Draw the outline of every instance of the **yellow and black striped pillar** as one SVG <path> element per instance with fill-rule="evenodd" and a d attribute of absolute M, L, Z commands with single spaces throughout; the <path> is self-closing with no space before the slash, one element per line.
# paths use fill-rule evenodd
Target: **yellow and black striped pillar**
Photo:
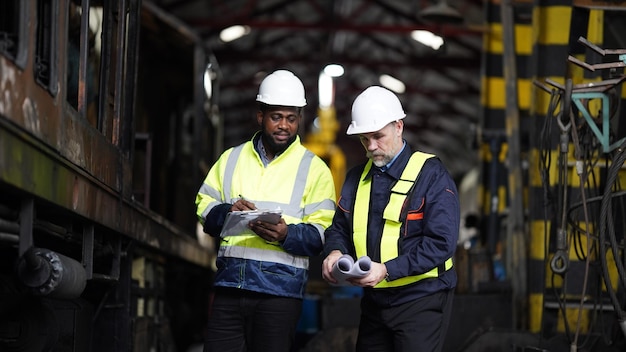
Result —
<path fill-rule="evenodd" d="M 504 265 L 507 254 L 511 256 L 515 249 L 505 248 L 507 232 L 506 224 L 503 220 L 507 209 L 511 204 L 509 169 L 511 157 L 525 159 L 528 151 L 529 130 L 530 88 L 532 84 L 529 66 L 532 49 L 531 32 L 532 2 L 516 2 L 512 4 L 514 16 L 513 31 L 514 45 L 515 87 L 517 98 L 518 126 L 507 126 L 507 86 L 505 76 L 504 28 L 502 18 L 501 2 L 496 0 L 487 3 L 485 7 L 488 29 L 484 36 L 484 45 L 482 65 L 482 75 L 481 104 L 483 109 L 480 154 L 482 166 L 482 185 L 480 201 L 483 221 L 483 241 L 492 256 L 494 265 L 494 280 L 516 280 L 513 273 L 501 270 L 500 260 Z M 508 140 L 516 137 L 519 141 L 519 155 L 511 155 Z M 516 328 L 525 321 L 525 317 L 519 316 L 513 323 Z M 522 184 L 526 183 L 526 172 L 522 169 Z M 523 189 L 523 194 L 511 196 L 522 197 L 527 193 Z M 524 198 L 521 203 L 527 204 Z"/>

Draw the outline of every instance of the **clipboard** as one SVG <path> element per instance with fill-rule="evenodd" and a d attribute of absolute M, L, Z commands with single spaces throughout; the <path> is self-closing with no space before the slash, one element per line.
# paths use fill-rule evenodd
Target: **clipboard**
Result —
<path fill-rule="evenodd" d="M 248 234 L 252 234 L 248 227 L 248 222 L 259 220 L 274 224 L 277 224 L 280 220 L 282 216 L 282 210 L 279 209 L 275 210 L 259 210 L 235 211 L 229 212 L 226 216 L 225 221 L 220 234 L 220 237 Z"/>

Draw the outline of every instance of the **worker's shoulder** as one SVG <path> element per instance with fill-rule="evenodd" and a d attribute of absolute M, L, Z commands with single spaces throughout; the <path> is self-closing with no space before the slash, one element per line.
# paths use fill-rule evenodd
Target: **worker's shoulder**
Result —
<path fill-rule="evenodd" d="M 450 173 L 442 161 L 437 157 L 433 157 L 426 160 L 420 170 L 418 177 L 418 179 L 428 179 L 432 182 L 447 182 L 451 177 Z"/>
<path fill-rule="evenodd" d="M 246 147 L 251 148 L 252 151 L 254 151 L 253 145 L 251 141 L 247 141 L 240 144 L 228 147 L 224 149 L 219 158 L 223 158 L 227 157 L 234 152 L 239 153 L 241 153 Z"/>
<path fill-rule="evenodd" d="M 321 172 L 330 174 L 330 168 L 328 164 L 319 156 L 313 153 L 313 156 L 311 162 L 311 170 L 317 172 Z M 308 152 L 312 153 L 311 151 Z"/>
<path fill-rule="evenodd" d="M 323 164 L 327 167 L 328 167 L 326 162 L 318 155 L 308 148 L 301 144 L 299 144 L 298 147 L 302 152 L 301 158 L 305 158 L 308 154 L 310 156 L 312 160 L 311 162 L 317 164 Z"/>
<path fill-rule="evenodd" d="M 367 164 L 367 161 L 366 161 L 351 167 L 346 174 L 346 182 L 358 182 L 358 180 L 363 172 Z"/>
<path fill-rule="evenodd" d="M 441 159 L 435 155 L 433 155 L 433 157 L 428 158 L 424 163 L 423 167 L 422 169 L 429 172 L 438 173 L 442 173 L 446 174 L 448 173 L 448 169 L 447 168 Z"/>

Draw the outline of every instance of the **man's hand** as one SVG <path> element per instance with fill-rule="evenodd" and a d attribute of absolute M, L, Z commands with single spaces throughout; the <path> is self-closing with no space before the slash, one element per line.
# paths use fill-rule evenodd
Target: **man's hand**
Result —
<path fill-rule="evenodd" d="M 273 224 L 265 221 L 257 220 L 252 221 L 248 223 L 249 228 L 259 236 L 269 242 L 276 242 L 283 241 L 286 237 L 288 233 L 288 227 L 286 223 L 282 217 L 277 224 Z"/>
<path fill-rule="evenodd" d="M 371 265 L 370 272 L 365 276 L 361 278 L 354 278 L 347 280 L 351 283 L 356 286 L 365 287 L 373 287 L 377 285 L 377 284 L 385 279 L 387 274 L 387 269 L 385 265 L 380 263 L 372 262 Z"/>
<path fill-rule="evenodd" d="M 230 211 L 239 211 L 256 210 L 256 208 L 255 204 L 242 198 L 240 199 L 239 199 L 234 203 L 230 209 Z"/>
<path fill-rule="evenodd" d="M 338 250 L 333 250 L 324 260 L 322 264 L 322 275 L 324 279 L 328 282 L 333 284 L 337 284 L 338 282 L 332 275 L 333 267 L 337 261 L 343 254 Z"/>

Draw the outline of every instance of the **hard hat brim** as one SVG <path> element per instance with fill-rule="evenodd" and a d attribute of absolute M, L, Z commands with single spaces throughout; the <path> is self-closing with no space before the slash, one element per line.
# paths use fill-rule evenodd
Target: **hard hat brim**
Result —
<path fill-rule="evenodd" d="M 291 100 L 272 99 L 268 97 L 261 95 L 257 95 L 257 97 L 256 101 L 262 103 L 269 105 L 276 106 L 286 106 L 301 107 L 305 107 L 306 105 L 306 100 L 302 99 L 303 100 L 297 100 L 289 101 Z"/>
<path fill-rule="evenodd" d="M 405 118 L 407 116 L 405 115 L 400 117 L 399 117 L 389 122 L 387 122 L 381 125 L 371 126 L 364 126 L 360 127 L 356 126 L 352 123 L 348 126 L 348 128 L 346 132 L 347 135 L 352 135 L 359 134 L 376 132 L 382 129 L 391 122 L 400 120 Z"/>

